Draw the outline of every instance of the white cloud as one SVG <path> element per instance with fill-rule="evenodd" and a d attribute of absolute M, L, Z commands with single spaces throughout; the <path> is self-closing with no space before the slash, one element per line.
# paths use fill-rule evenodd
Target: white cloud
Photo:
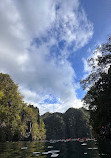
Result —
<path fill-rule="evenodd" d="M 88 57 L 87 59 L 83 58 L 82 59 L 83 64 L 84 68 L 84 72 L 83 70 L 84 74 L 82 78 L 82 79 L 86 79 L 89 75 L 91 71 L 91 68 L 88 61 Z"/>
<path fill-rule="evenodd" d="M 17 0 L 13 3 L 15 3 L 17 10 L 18 8 L 19 14 L 20 16 L 26 31 L 27 31 L 29 36 L 34 37 L 35 37 L 39 35 L 44 33 L 47 29 L 48 28 L 50 27 L 52 23 L 55 19 L 55 5 L 53 0 L 42 1 L 41 3 L 41 0 L 23 0 L 21 4 L 21 1 L 19 0 Z"/>
<path fill-rule="evenodd" d="M 53 104 L 45 104 L 41 106 L 39 104 L 38 106 L 40 110 L 41 115 L 42 114 L 46 112 L 46 111 L 49 112 L 53 113 L 54 112 L 59 112 L 63 113 L 67 111 L 66 110 L 70 107 L 79 108 L 83 106 L 83 102 L 82 104 L 81 100 L 77 99 L 75 99 L 73 105 L 71 102 L 66 104 L 67 103 L 63 103 L 57 104 L 59 103 Z"/>
<path fill-rule="evenodd" d="M 61 26 L 61 21 L 63 25 L 61 29 L 59 28 L 57 28 L 61 31 L 59 32 L 62 40 L 66 40 L 68 43 L 69 45 L 72 41 L 73 43 L 73 49 L 75 50 L 82 47 L 86 44 L 87 44 L 88 40 L 92 37 L 93 33 L 93 27 L 92 23 L 89 22 L 85 13 L 83 9 L 80 9 L 79 11 L 79 6 L 78 6 L 75 8 L 76 10 L 74 13 L 73 8 L 74 10 L 72 3 L 70 7 L 71 8 L 70 12 L 69 10 L 65 8 L 64 12 L 62 14 L 58 12 L 58 18 L 59 16 L 57 23 L 58 21 L 57 25 Z"/>
<path fill-rule="evenodd" d="M 56 98 L 56 102 L 54 103 L 45 103 L 44 100 L 48 99 L 49 101 L 53 101 L 54 97 L 53 99 L 54 96 L 53 96 L 49 94 L 50 95 L 41 94 L 37 94 L 37 93 L 32 91 L 28 89 L 23 88 L 25 87 L 20 87 L 19 89 L 22 94 L 24 94 L 25 98 L 23 99 L 30 104 L 31 104 L 38 107 L 40 111 L 41 114 L 44 114 L 46 112 L 52 112 L 50 113 L 56 112 L 60 112 L 64 113 L 69 107 L 79 108 L 83 106 L 83 103 L 81 102 L 82 101 L 73 96 L 69 98 L 70 99 L 66 101 L 65 98 L 63 102 L 62 99 L 57 97 Z"/>
<path fill-rule="evenodd" d="M 79 84 L 74 82 L 75 74 L 74 70 L 71 65 L 67 59 L 68 55 L 73 52 L 67 50 L 68 46 L 73 45 L 73 51 L 80 48 L 84 46 L 92 36 L 93 32 L 93 25 L 88 20 L 86 15 L 84 11 L 80 6 L 78 0 L 73 1 L 71 0 L 67 1 L 57 0 L 58 1 L 50 0 L 45 1 L 37 0 L 23 0 L 22 2 L 18 0 L 1 0 L 0 7 L 0 19 L 1 23 L 0 28 L 0 71 L 4 73 L 9 73 L 17 83 L 21 86 L 20 91 L 25 95 L 25 100 L 36 105 L 40 108 L 41 113 L 46 112 L 47 109 L 51 110 L 54 104 L 55 110 L 62 111 L 66 110 L 70 107 L 79 107 L 83 105 L 76 95 L 76 90 Z M 45 104 L 44 101 L 45 99 L 49 99 L 51 94 L 56 98 L 58 102 L 53 104 Z M 63 40 L 66 42 L 63 50 L 60 50 L 59 43 Z M 59 50 L 53 55 L 54 52 L 50 50 L 54 44 Z M 39 46 L 37 46 L 37 39 L 41 40 Z M 53 100 L 53 96 L 51 99 Z"/>
<path fill-rule="evenodd" d="M 82 59 L 84 66 L 84 72 L 86 73 L 90 73 L 91 69 L 90 65 L 89 67 L 88 58 L 87 60 L 84 58 L 82 58 Z"/>

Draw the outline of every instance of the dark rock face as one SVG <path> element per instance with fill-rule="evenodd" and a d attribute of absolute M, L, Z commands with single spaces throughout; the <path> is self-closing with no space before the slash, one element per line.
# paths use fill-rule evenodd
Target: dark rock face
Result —
<path fill-rule="evenodd" d="M 91 135 L 90 128 L 88 122 L 88 115 L 87 111 L 86 111 L 82 108 L 83 109 L 79 109 L 69 108 L 64 114 L 60 113 L 47 113 L 41 116 L 44 121 L 46 130 L 46 139 L 60 139 L 73 138 L 77 138 L 90 137 Z"/>
<path fill-rule="evenodd" d="M 63 114 L 59 113 L 55 113 L 51 114 L 52 113 L 47 113 L 41 117 L 43 118 L 45 124 L 46 132 L 46 138 L 49 139 L 56 139 L 65 138 L 66 136 L 66 123 L 65 125 Z"/>
<path fill-rule="evenodd" d="M 82 110 L 71 108 L 69 110 L 68 109 L 64 115 L 64 119 L 66 124 L 67 129 L 66 127 L 67 132 L 67 136 L 72 138 L 76 138 L 80 137 L 81 138 L 86 137 L 90 137 L 90 129 L 88 124 L 88 120 L 85 114 Z"/>

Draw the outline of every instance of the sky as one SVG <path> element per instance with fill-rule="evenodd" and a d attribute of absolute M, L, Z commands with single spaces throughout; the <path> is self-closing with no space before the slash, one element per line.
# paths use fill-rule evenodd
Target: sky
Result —
<path fill-rule="evenodd" d="M 19 90 L 24 97 L 24 101 L 28 103 L 38 107 L 40 111 L 40 114 L 44 114 L 46 112 L 65 112 L 69 107 L 79 108 L 83 106 L 83 104 L 81 100 L 84 96 L 86 92 L 83 91 L 80 84 L 80 80 L 84 78 L 90 73 L 90 67 L 88 66 L 87 59 L 92 56 L 93 53 L 97 46 L 102 43 L 105 42 L 111 33 L 111 0 L 67 0 L 21 0 L 1 0 L 0 3 L 0 73 L 8 73 L 11 77 L 19 86 Z"/>

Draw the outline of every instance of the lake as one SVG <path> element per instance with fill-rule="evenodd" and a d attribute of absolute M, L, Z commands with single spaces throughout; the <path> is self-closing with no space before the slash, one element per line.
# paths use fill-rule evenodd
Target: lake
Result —
<path fill-rule="evenodd" d="M 110 158 L 111 156 L 111 141 L 106 140 L 102 141 L 102 140 L 98 142 L 99 141 L 94 140 L 82 141 L 72 140 L 68 140 L 70 141 L 59 141 L 35 142 L 10 142 L 0 143 L 0 158 L 37 158 L 35 157 L 42 158 L 56 157 L 59 158 L 103 158 L 101 157 L 108 158 L 106 157 Z"/>

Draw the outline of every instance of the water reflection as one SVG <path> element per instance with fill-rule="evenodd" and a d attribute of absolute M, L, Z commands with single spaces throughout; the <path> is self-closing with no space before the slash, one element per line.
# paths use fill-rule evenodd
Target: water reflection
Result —
<path fill-rule="evenodd" d="M 111 157 L 111 141 L 98 141 L 100 142 L 92 141 L 81 142 L 79 141 L 72 141 L 73 140 L 66 142 L 67 141 L 62 142 L 58 141 L 56 143 L 54 142 L 16 142 L 12 142 L 0 143 L 0 158 L 30 158 L 34 157 L 45 158 L 53 157 L 62 158 L 98 158 L 103 157 L 107 158 Z"/>
<path fill-rule="evenodd" d="M 11 157 L 16 158 L 29 158 L 33 157 L 46 158 L 46 155 L 43 156 L 39 155 L 40 153 L 45 151 L 45 143 L 43 142 L 37 143 L 39 142 L 8 142 L 4 143 L 0 143 L 0 158 L 13 158 Z"/>
<path fill-rule="evenodd" d="M 97 142 L 99 152 L 100 156 L 105 157 L 111 158 L 111 140 L 105 139 L 107 140 L 101 140 Z"/>
<path fill-rule="evenodd" d="M 86 154 L 88 158 L 99 158 L 98 154 L 99 154 L 98 150 L 89 150 L 88 147 L 94 148 L 93 147 L 95 146 L 94 142 L 90 141 L 92 142 L 87 142 L 87 145 L 82 145 L 83 143 L 77 141 L 75 142 L 69 142 L 60 144 L 61 148 L 60 147 L 61 152 L 60 157 L 63 158 L 82 158 L 86 157 Z"/>

